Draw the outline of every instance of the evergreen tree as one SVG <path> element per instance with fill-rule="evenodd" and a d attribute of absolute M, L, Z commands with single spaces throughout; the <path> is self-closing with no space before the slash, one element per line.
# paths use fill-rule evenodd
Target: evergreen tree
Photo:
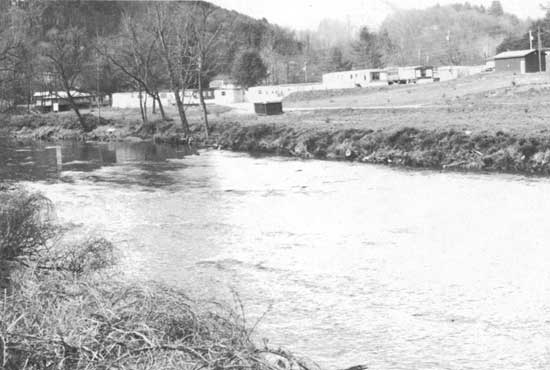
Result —
<path fill-rule="evenodd" d="M 244 87 L 248 87 L 256 85 L 267 77 L 267 69 L 261 57 L 258 52 L 254 50 L 250 50 L 243 53 L 237 58 L 233 66 L 232 75 L 238 84 Z"/>
<path fill-rule="evenodd" d="M 494 0 L 491 5 L 488 11 L 489 14 L 495 16 L 499 17 L 504 15 L 504 11 L 501 2 L 498 0 Z"/>

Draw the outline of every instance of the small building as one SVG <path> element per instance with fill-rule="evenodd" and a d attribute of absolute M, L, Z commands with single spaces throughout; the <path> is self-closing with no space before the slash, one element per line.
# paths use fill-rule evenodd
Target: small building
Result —
<path fill-rule="evenodd" d="M 343 89 L 361 87 L 370 87 L 388 85 L 388 74 L 386 70 L 382 69 L 367 69 L 365 70 L 360 70 L 344 71 L 327 73 L 322 76 L 323 84 L 326 89 Z"/>
<path fill-rule="evenodd" d="M 546 56 L 544 52 L 540 55 L 541 63 L 539 67 L 539 52 L 535 49 L 529 49 L 527 50 L 519 50 L 503 52 L 494 57 L 495 63 L 495 70 L 499 72 L 533 73 L 541 71 L 546 71 Z"/>
<path fill-rule="evenodd" d="M 278 101 L 280 102 L 271 102 L 259 103 L 261 102 L 254 103 L 254 110 L 256 114 L 261 115 L 274 115 L 283 114 L 282 103 L 282 102 Z"/>
<path fill-rule="evenodd" d="M 71 109 L 68 94 L 64 91 L 47 91 L 43 92 L 34 92 L 33 97 L 35 108 L 44 112 L 48 112 L 52 111 L 55 112 L 69 110 Z M 85 108 L 97 104 L 99 98 L 99 104 L 103 104 L 103 97 L 98 97 L 94 94 L 75 91 L 70 91 L 71 95 L 75 104 L 80 108 Z"/>
<path fill-rule="evenodd" d="M 210 89 L 213 89 L 214 98 L 213 101 L 215 104 L 222 105 L 230 105 L 245 102 L 245 90 L 240 86 L 232 79 L 226 76 L 218 76 L 211 81 L 209 85 Z"/>

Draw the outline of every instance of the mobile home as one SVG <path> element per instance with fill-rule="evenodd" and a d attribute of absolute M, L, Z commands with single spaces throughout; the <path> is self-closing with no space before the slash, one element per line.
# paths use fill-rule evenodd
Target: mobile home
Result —
<path fill-rule="evenodd" d="M 34 105 L 36 109 L 45 112 L 55 112 L 67 110 L 70 110 L 70 104 L 67 92 L 63 91 L 46 91 L 42 92 L 35 92 L 33 95 Z M 79 107 L 88 107 L 94 104 L 97 104 L 97 97 L 93 94 L 75 91 L 71 91 L 70 93 L 75 104 Z M 103 98 L 99 97 L 99 103 L 102 104 Z"/>
<path fill-rule="evenodd" d="M 388 71 L 388 76 L 389 84 L 396 84 L 419 83 L 433 82 L 439 80 L 437 73 L 437 68 L 432 66 L 409 66 L 405 67 L 389 68 Z"/>
<path fill-rule="evenodd" d="M 282 101 L 282 99 L 291 94 L 297 92 L 321 90 L 325 89 L 324 85 L 320 83 L 303 83 L 301 84 L 292 84 L 276 85 L 258 86 L 250 87 L 246 93 L 246 100 L 250 102 L 269 102 Z"/>
<path fill-rule="evenodd" d="M 388 84 L 388 74 L 386 70 L 382 69 L 368 69 L 362 70 L 345 71 L 328 73 L 323 75 L 323 84 L 326 89 L 341 89 L 361 87 L 383 86 Z"/>

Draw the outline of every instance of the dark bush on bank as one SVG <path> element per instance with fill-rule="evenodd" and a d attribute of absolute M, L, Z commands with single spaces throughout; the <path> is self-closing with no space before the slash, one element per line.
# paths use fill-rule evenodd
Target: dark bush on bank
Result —
<path fill-rule="evenodd" d="M 56 235 L 56 228 L 52 222 L 52 210 L 50 201 L 38 193 L 32 193 L 17 189 L 0 191 L 0 289 L 8 289 L 11 272 L 22 266 L 27 266 L 41 254 L 45 249 L 48 241 Z"/>

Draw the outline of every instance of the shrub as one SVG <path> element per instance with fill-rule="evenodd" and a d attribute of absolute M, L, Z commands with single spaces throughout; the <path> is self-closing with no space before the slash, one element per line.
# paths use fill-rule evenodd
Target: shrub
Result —
<path fill-rule="evenodd" d="M 104 238 L 90 238 L 86 240 L 72 243 L 68 245 L 57 245 L 51 248 L 40 261 L 39 268 L 49 270 L 66 271 L 76 275 L 83 275 L 112 267 L 117 263 L 118 259 L 113 244 Z"/>
<path fill-rule="evenodd" d="M 19 189 L 4 191 L 0 191 L 0 289 L 8 288 L 10 273 L 22 265 L 27 265 L 40 254 L 48 242 L 57 232 L 56 228 L 52 222 L 52 209 L 50 201 L 38 193 L 31 193 Z"/>

